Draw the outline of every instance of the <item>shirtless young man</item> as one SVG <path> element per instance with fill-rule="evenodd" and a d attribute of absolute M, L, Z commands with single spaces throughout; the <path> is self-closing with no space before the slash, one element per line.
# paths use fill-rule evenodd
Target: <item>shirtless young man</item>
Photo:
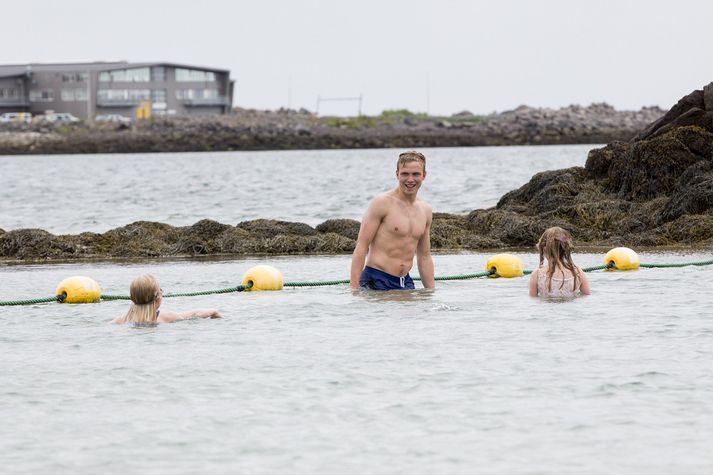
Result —
<path fill-rule="evenodd" d="M 413 256 L 417 255 L 417 265 L 424 288 L 435 288 L 434 267 L 430 251 L 430 231 L 432 220 L 432 207 L 417 197 L 418 190 L 426 176 L 425 163 L 425 156 L 419 152 L 409 151 L 399 155 L 396 171 L 398 184 L 396 188 L 376 196 L 370 203 L 363 217 L 351 263 L 350 287 L 354 289 L 361 287 L 375 290 L 414 289 L 414 282 L 408 274 L 413 265 Z"/>

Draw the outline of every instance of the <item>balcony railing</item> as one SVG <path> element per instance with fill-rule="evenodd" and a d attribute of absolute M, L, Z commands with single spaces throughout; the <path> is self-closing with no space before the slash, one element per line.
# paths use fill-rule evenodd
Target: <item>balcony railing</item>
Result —
<path fill-rule="evenodd" d="M 147 99 L 97 99 L 97 106 L 104 107 L 132 107 L 140 104 L 141 102 Z"/>
<path fill-rule="evenodd" d="M 0 99 L 0 107 L 13 107 L 26 108 L 31 106 L 30 101 L 23 99 Z"/>
<path fill-rule="evenodd" d="M 225 106 L 229 105 L 227 97 L 220 97 L 216 98 L 185 99 L 181 101 L 186 107 L 197 106 Z"/>

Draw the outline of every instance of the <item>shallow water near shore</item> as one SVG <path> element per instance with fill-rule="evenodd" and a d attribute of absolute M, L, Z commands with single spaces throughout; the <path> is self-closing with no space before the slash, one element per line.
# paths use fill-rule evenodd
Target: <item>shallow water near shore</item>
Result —
<path fill-rule="evenodd" d="M 469 473 L 708 474 L 713 468 L 710 441 L 713 437 L 713 318 L 709 299 L 713 266 L 614 273 L 600 271 L 589 273 L 594 295 L 564 302 L 533 299 L 527 296 L 527 278 L 439 282 L 436 291 L 374 293 L 350 291 L 345 285 L 166 299 L 163 307 L 176 310 L 214 306 L 226 316 L 221 320 L 195 320 L 146 328 L 110 325 L 109 321 L 128 307 L 122 300 L 86 305 L 47 304 L 0 309 L 0 421 L 0 458 L 7 473 Z M 67 275 L 91 275 L 107 294 L 126 294 L 129 280 L 145 271 L 156 275 L 167 293 L 235 286 L 246 269 L 265 260 L 240 259 L 228 261 L 181 261 L 139 264 L 94 263 L 0 267 L 1 299 L 51 295 L 56 284 Z M 287 281 L 342 279 L 347 275 L 349 256 L 275 257 L 268 261 L 283 271 Z M 438 276 L 481 271 L 488 256 L 481 254 L 435 255 Z M 709 258 L 705 253 L 641 253 L 642 262 L 683 262 Z M 577 254 L 580 266 L 599 265 L 602 254 Z M 528 269 L 537 265 L 535 254 L 520 254 Z"/>
<path fill-rule="evenodd" d="M 102 232 L 140 220 L 157 221 L 177 226 L 190 225 L 206 217 L 232 226 L 242 221 L 263 218 L 302 222 L 314 226 L 330 218 L 360 219 L 367 202 L 377 194 L 395 186 L 395 165 L 400 149 L 376 149 L 372 150 L 346 150 L 94 155 L 0 156 L 0 227 L 6 231 L 21 228 L 40 228 L 56 234 L 74 234 L 86 231 Z M 427 176 L 419 195 L 432 204 L 436 212 L 462 213 L 495 205 L 503 194 L 524 184 L 535 172 L 585 165 L 588 151 L 597 145 L 571 145 L 567 146 L 521 146 L 421 149 L 428 157 Z"/>

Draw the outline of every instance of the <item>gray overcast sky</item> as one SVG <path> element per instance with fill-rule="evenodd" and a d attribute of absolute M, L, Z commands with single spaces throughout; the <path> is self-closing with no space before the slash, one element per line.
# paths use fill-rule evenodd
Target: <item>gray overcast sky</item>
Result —
<path fill-rule="evenodd" d="M 522 104 L 546 108 L 605 101 L 620 109 L 635 109 L 652 104 L 668 108 L 685 94 L 713 81 L 713 61 L 709 51 L 713 35 L 713 2 L 709 0 L 491 0 L 310 0 L 126 0 L 107 2 L 100 0 L 25 0 L 16 2 L 4 1 L 0 15 L 4 41 L 0 63 L 112 60 L 177 62 L 229 69 L 236 81 L 235 105 L 270 110 L 283 107 L 315 109 L 316 97 L 363 96 L 363 111 L 375 115 L 386 109 L 404 108 L 436 114 L 451 114 L 465 109 L 479 114 L 510 109 Z M 357 103 L 332 103 L 321 106 L 320 113 L 356 114 Z"/>

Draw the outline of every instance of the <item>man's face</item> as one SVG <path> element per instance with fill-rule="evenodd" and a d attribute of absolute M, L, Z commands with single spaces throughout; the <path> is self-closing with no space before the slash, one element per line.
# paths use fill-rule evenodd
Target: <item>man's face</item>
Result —
<path fill-rule="evenodd" d="M 422 182 L 426 177 L 426 173 L 424 169 L 423 164 L 417 161 L 411 161 L 404 164 L 399 168 L 397 169 L 396 174 L 399 184 L 399 188 L 405 195 L 415 195 L 418 191 Z"/>

